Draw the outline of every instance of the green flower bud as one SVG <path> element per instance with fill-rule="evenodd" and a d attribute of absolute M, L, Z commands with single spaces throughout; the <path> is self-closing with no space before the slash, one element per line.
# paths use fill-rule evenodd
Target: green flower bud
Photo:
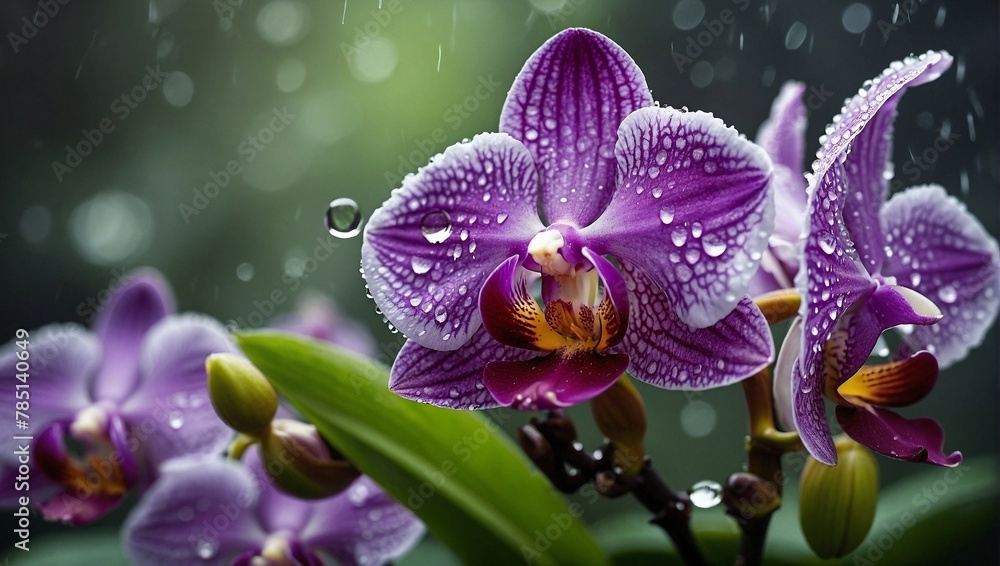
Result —
<path fill-rule="evenodd" d="M 614 456 L 616 465 L 622 468 L 625 475 L 634 475 L 641 469 L 645 454 L 643 443 L 647 425 L 644 401 L 627 376 L 623 375 L 608 389 L 590 401 L 591 409 L 597 426 L 614 448 Z"/>
<path fill-rule="evenodd" d="M 286 419 L 275 419 L 261 438 L 260 449 L 265 469 L 276 487 L 287 494 L 304 499 L 320 499 L 339 493 L 348 487 L 361 474 L 350 462 L 333 458 L 331 451 L 313 425 Z"/>
<path fill-rule="evenodd" d="M 878 466 L 876 460 L 868 450 L 845 435 L 839 435 L 835 441 L 839 464 L 833 467 L 827 466 L 810 457 L 803 471 L 800 488 L 799 517 L 805 537 L 813 551 L 822 559 L 840 558 L 854 551 L 865 539 L 872 525 L 877 503 L 878 481 Z"/>
<path fill-rule="evenodd" d="M 208 376 L 208 389 L 213 407 L 221 420 L 234 430 L 253 437 L 259 437 L 267 428 L 277 411 L 278 401 L 276 392 L 263 374 L 247 360 L 236 355 L 225 353 L 217 353 L 209 356 L 206 361 L 206 368 Z"/>

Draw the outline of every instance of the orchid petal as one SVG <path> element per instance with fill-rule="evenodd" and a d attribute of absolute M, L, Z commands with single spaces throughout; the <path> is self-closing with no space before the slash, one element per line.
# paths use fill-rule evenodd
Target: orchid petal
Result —
<path fill-rule="evenodd" d="M 533 274 L 520 266 L 520 257 L 515 255 L 510 257 L 496 268 L 483 285 L 479 297 L 479 307 L 483 321 L 483 326 L 495 340 L 507 346 L 544 352 L 551 351 L 569 344 L 571 339 L 558 333 L 549 325 L 545 313 L 532 296 L 528 284 L 528 278 Z"/>
<path fill-rule="evenodd" d="M 0 391 L 0 415 L 11 423 L 15 422 L 16 392 L 23 390 L 15 387 L 22 382 L 17 376 L 25 373 L 17 370 L 19 360 L 18 352 L 27 351 L 28 376 L 23 381 L 30 387 L 31 429 L 36 430 L 56 420 L 72 417 L 76 412 L 90 404 L 90 381 L 101 364 L 101 346 L 96 336 L 77 325 L 66 324 L 62 325 L 50 325 L 28 333 L 27 348 L 18 347 L 16 340 L 8 343 L 0 350 L 0 369 L 11 383 Z M 14 452 L 16 441 L 8 434 L 0 440 L 0 462 L 16 463 Z"/>
<path fill-rule="evenodd" d="M 938 364 L 933 355 L 926 351 L 921 351 L 908 358 L 884 364 L 864 367 L 837 388 L 837 394 L 849 402 L 859 406 L 873 405 L 882 406 L 906 406 L 918 402 L 929 394 L 936 382 L 938 374 Z"/>
<path fill-rule="evenodd" d="M 807 124 L 805 105 L 803 103 L 804 83 L 790 81 L 785 83 L 772 105 L 769 118 L 761 125 L 756 141 L 772 158 L 774 165 L 772 180 L 775 204 L 774 236 L 787 244 L 798 241 L 804 221 L 806 201 L 806 182 L 802 174 L 804 155 L 804 142 Z"/>
<path fill-rule="evenodd" d="M 211 353 L 234 352 L 235 348 L 223 326 L 210 318 L 199 315 L 186 314 L 169 317 L 151 329 L 142 347 L 140 369 L 143 380 L 136 391 L 122 407 L 122 413 L 128 426 L 142 429 L 144 454 L 153 465 L 175 456 L 221 452 L 227 444 L 232 433 L 216 415 L 208 399 L 205 360 Z M 155 426 L 151 433 L 147 424 L 150 420 Z"/>
<path fill-rule="evenodd" d="M 851 194 L 844 205 L 843 216 L 844 222 L 855 244 L 861 263 L 871 273 L 877 273 L 884 258 L 882 235 L 878 215 L 888 189 L 887 175 L 892 145 L 892 122 L 899 99 L 906 88 L 932 81 L 950 67 L 953 58 L 946 52 L 930 52 L 893 63 L 847 102 L 826 136 L 821 141 L 819 157 L 813 166 L 814 177 L 821 178 L 836 166 L 845 168 L 845 179 Z"/>
<path fill-rule="evenodd" d="M 500 129 L 525 144 L 539 169 L 542 185 L 542 206 L 549 223 L 570 222 L 584 227 L 598 217 L 611 199 L 615 180 L 614 148 L 618 126 L 625 117 L 638 108 L 651 106 L 653 101 L 644 77 L 636 64 L 619 46 L 605 36 L 586 29 L 569 29 L 551 38 L 529 58 L 515 80 L 501 114 Z"/>
<path fill-rule="evenodd" d="M 873 350 L 880 335 L 887 329 L 905 324 L 916 325 L 933 325 L 943 318 L 936 305 L 918 293 L 908 288 L 894 285 L 881 285 L 854 311 L 845 316 L 842 326 L 843 330 L 836 331 L 832 340 L 837 344 L 843 344 L 843 352 L 838 354 L 838 369 L 837 384 L 854 375 L 865 363 Z"/>
<path fill-rule="evenodd" d="M 613 384 L 626 369 L 629 363 L 629 356 L 622 354 L 600 355 L 586 349 L 560 349 L 547 356 L 526 361 L 492 361 L 486 367 L 483 380 L 487 388 L 500 404 L 520 410 L 549 410 L 571 406 L 594 398 Z"/>
<path fill-rule="evenodd" d="M 630 304 L 627 284 L 622 275 L 614 265 L 606 259 L 587 248 L 583 248 L 582 253 L 595 267 L 604 287 L 605 296 L 595 312 L 596 317 L 601 323 L 601 337 L 595 349 L 600 352 L 604 352 L 620 343 L 627 332 L 630 314 Z"/>
<path fill-rule="evenodd" d="M 532 236 L 544 228 L 536 216 L 537 175 L 529 153 L 523 145 L 505 134 L 480 134 L 470 142 L 451 146 L 415 175 L 405 179 L 401 188 L 373 214 L 365 230 L 362 252 L 362 265 L 370 291 L 386 318 L 407 337 L 428 348 L 451 350 L 461 347 L 479 327 L 481 320 L 475 300 L 484 281 L 492 269 L 512 254 L 523 254 Z"/>
<path fill-rule="evenodd" d="M 945 456 L 943 451 L 944 433 L 940 425 L 932 419 L 924 418 L 908 420 L 893 412 L 875 407 L 868 409 L 854 409 L 838 406 L 836 411 L 837 419 L 844 431 L 856 441 L 874 451 L 894 459 L 952 467 L 959 465 L 962 460 L 962 453 L 957 451 Z"/>
<path fill-rule="evenodd" d="M 311 549 L 321 548 L 331 553 L 342 564 L 349 566 L 381 566 L 400 558 L 422 538 L 425 528 L 410 510 L 396 502 L 368 477 L 362 476 L 345 491 L 337 496 L 319 501 L 312 505 L 312 516 L 301 532 L 301 541 Z"/>
<path fill-rule="evenodd" d="M 886 259 L 883 274 L 896 278 L 899 284 L 908 286 L 931 299 L 944 313 L 944 318 L 935 326 L 915 329 L 903 339 L 914 349 L 931 349 L 942 368 L 964 358 L 970 350 L 980 345 L 996 317 L 1000 300 L 997 291 L 1000 280 L 1000 257 L 996 240 L 992 238 L 979 221 L 958 201 L 937 186 L 924 186 L 910 189 L 893 197 L 882 209 L 881 217 L 887 245 L 893 254 Z"/>
<path fill-rule="evenodd" d="M 486 330 L 482 328 L 462 347 L 453 351 L 441 351 L 428 349 L 413 341 L 407 341 L 394 362 L 390 374 L 389 389 L 398 395 L 411 400 L 457 409 L 484 409 L 500 406 L 483 384 L 483 376 L 486 365 L 494 360 L 524 361 L 537 356 L 536 352 L 506 346 L 494 340 Z"/>
<path fill-rule="evenodd" d="M 805 242 L 802 263 L 796 278 L 796 284 L 802 298 L 800 313 L 803 319 L 802 353 L 793 374 L 793 392 L 795 424 L 804 444 L 811 454 L 824 464 L 835 465 L 837 458 L 832 436 L 829 429 L 823 397 L 826 371 L 826 344 L 838 322 L 847 310 L 873 292 L 877 286 L 860 264 L 842 220 L 842 209 L 847 193 L 842 164 L 838 164 L 827 173 L 814 179 L 817 184 L 811 189 L 809 205 L 809 231 Z"/>
<path fill-rule="evenodd" d="M 101 310 L 94 324 L 94 330 L 100 338 L 104 348 L 103 364 L 93 383 L 93 397 L 97 400 L 121 401 L 135 388 L 138 377 L 139 353 L 141 344 L 149 328 L 174 311 L 173 298 L 167 283 L 158 272 L 151 270 L 143 270 L 127 275 L 125 285 L 111 296 L 109 303 Z"/>
<path fill-rule="evenodd" d="M 258 496 L 258 487 L 250 471 L 243 465 L 234 461 L 209 458 L 190 457 L 172 460 L 164 464 L 158 479 L 131 513 L 121 529 L 124 549 L 132 564 L 143 565 L 186 566 L 191 564 L 226 565 L 240 552 L 263 543 L 266 537 L 253 512 Z M 225 529 L 208 528 L 219 515 L 227 519 Z"/>
<path fill-rule="evenodd" d="M 796 317 L 789 327 L 778 354 L 774 369 L 773 386 L 774 408 L 778 423 L 784 431 L 795 431 L 793 396 L 793 384 L 792 377 L 801 351 L 802 337 L 802 317 Z"/>
<path fill-rule="evenodd" d="M 731 312 L 746 291 L 772 227 L 773 205 L 769 187 L 771 164 L 765 152 L 707 113 L 683 112 L 669 108 L 652 108 L 635 111 L 621 124 L 617 147 L 619 189 L 603 215 L 593 224 L 580 232 L 599 254 L 611 254 L 640 268 L 665 292 L 680 320 L 699 328 L 710 326 Z"/>
<path fill-rule="evenodd" d="M 629 264 L 622 264 L 630 292 L 632 320 L 620 349 L 628 353 L 630 360 L 628 372 L 636 378 L 661 388 L 681 390 L 702 390 L 731 384 L 750 376 L 767 366 L 774 358 L 774 349 L 768 325 L 762 314 L 748 297 L 741 300 L 734 311 L 713 326 L 703 329 L 695 329 L 683 323 L 672 310 L 667 298 L 647 276 Z"/>

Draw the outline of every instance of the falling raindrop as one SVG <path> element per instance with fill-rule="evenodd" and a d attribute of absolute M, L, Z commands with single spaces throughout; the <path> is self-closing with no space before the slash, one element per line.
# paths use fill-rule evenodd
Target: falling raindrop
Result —
<path fill-rule="evenodd" d="M 448 213 L 442 210 L 437 210 L 427 213 L 422 219 L 420 225 L 421 231 L 425 239 L 432 244 L 442 243 L 448 239 L 452 231 L 451 219 Z"/>
<path fill-rule="evenodd" d="M 790 27 L 786 35 L 784 43 L 787 50 L 796 50 L 803 44 L 806 38 L 808 31 L 804 23 L 796 21 Z"/>
<path fill-rule="evenodd" d="M 252 264 L 246 263 L 241 263 L 236 270 L 236 275 L 238 279 L 244 282 L 247 282 L 253 279 L 255 270 Z"/>
<path fill-rule="evenodd" d="M 362 222 L 362 217 L 360 209 L 356 202 L 352 199 L 346 197 L 334 199 L 329 205 L 325 217 L 325 224 L 330 234 L 336 237 L 344 239 L 351 238 L 360 233 Z"/>
<path fill-rule="evenodd" d="M 703 480 L 694 484 L 689 491 L 691 503 L 697 507 L 705 509 L 713 507 L 719 504 L 722 499 L 722 487 L 719 483 L 709 480 Z"/>

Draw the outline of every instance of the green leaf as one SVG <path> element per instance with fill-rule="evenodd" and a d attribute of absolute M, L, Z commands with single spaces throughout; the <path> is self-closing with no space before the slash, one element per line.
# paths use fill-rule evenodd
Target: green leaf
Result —
<path fill-rule="evenodd" d="M 327 344 L 273 332 L 252 332 L 236 337 L 244 352 L 292 405 L 314 424 L 333 445 L 366 474 L 384 487 L 391 495 L 414 511 L 431 531 L 467 563 L 605 564 L 606 558 L 579 518 L 580 506 L 569 507 L 493 420 L 478 412 L 443 409 L 402 399 L 387 390 L 388 369 L 380 364 Z"/>

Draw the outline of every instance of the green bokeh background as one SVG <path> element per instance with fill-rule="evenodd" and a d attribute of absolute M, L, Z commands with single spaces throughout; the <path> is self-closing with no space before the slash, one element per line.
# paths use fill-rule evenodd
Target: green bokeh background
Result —
<path fill-rule="evenodd" d="M 813 92 L 807 150 L 811 157 L 823 129 L 849 95 L 894 60 L 930 49 L 947 49 L 957 58 L 953 69 L 936 82 L 911 90 L 900 103 L 894 155 L 898 173 L 931 146 L 942 128 L 958 133 L 958 140 L 913 180 L 903 174 L 901 186 L 937 182 L 964 201 L 992 234 L 997 234 L 998 183 L 997 144 L 997 3 L 985 1 L 867 2 L 871 21 L 861 35 L 844 29 L 846 2 L 538 0 L 382 0 L 320 0 L 114 1 L 91 3 L 73 0 L 15 49 L 10 37 L 38 12 L 36 2 L 8 2 L 0 10 L 4 44 L 0 50 L 0 93 L 5 124 L 0 171 L 5 204 L 0 208 L 0 256 L 5 301 L 0 305 L 0 337 L 55 321 L 88 322 L 87 299 L 98 299 L 121 273 L 145 264 L 161 270 L 172 283 L 179 308 L 258 326 L 272 317 L 268 302 L 276 290 L 288 300 L 274 311 L 287 311 L 308 288 L 327 294 L 347 314 L 369 325 L 386 363 L 401 343 L 381 322 L 358 274 L 360 238 L 339 241 L 329 258 L 310 263 L 319 241 L 329 241 L 322 220 L 327 204 L 336 197 L 355 198 L 366 216 L 384 200 L 400 179 L 452 143 L 496 128 L 507 88 L 527 57 L 556 31 L 577 25 L 607 34 L 629 52 L 643 70 L 654 95 L 662 104 L 711 111 L 752 139 L 784 80 L 803 80 Z M 685 395 L 640 386 L 649 406 L 649 451 L 668 480 L 678 488 L 705 479 L 720 481 L 743 464 L 744 409 L 739 388 Z M 932 396 L 903 414 L 935 416 L 949 433 L 946 446 L 970 457 L 997 454 L 997 337 L 995 328 L 967 359 L 944 372 Z M 114 127 L 79 165 L 57 178 L 52 167 L 106 119 Z M 685 50 L 726 9 L 736 16 L 682 71 L 670 54 Z M 242 169 L 196 216 L 181 210 L 232 160 Z M 295 117 L 249 162 L 244 142 L 283 109 Z M 123 117 L 120 97 L 143 83 L 149 65 L 169 76 Z M 587 514 L 588 521 L 633 508 L 626 501 L 600 501 Z M 914 467 L 881 458 L 884 486 L 911 472 Z M 694 438 L 682 427 L 681 414 L 704 426 L 708 412 L 717 420 L 704 437 Z M 996 562 L 996 545 L 985 540 L 969 552 Z M 600 441 L 593 427 L 581 424 L 582 437 L 593 447 Z M 700 5 L 704 16 L 694 29 L 680 30 L 674 22 L 696 21 Z M 36 523 L 36 533 L 65 531 Z M 590 418 L 585 407 L 574 412 L 584 424 Z M 796 48 L 799 24 L 807 31 Z M 103 522 L 113 526 L 121 513 Z"/>

